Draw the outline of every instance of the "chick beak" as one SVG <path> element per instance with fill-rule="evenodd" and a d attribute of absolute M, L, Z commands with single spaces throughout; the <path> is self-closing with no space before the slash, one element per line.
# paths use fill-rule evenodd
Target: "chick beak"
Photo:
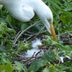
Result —
<path fill-rule="evenodd" d="M 50 30 L 53 40 L 57 40 L 55 29 L 54 30 L 54 25 L 52 24 L 50 24 Z"/>

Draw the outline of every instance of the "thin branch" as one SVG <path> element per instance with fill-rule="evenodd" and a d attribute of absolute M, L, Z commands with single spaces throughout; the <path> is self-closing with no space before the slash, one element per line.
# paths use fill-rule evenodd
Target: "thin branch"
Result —
<path fill-rule="evenodd" d="M 15 45 L 18 40 L 24 32 L 25 32 L 37 24 L 39 24 L 37 23 L 41 21 L 37 21 L 37 22 L 25 29 L 26 30 L 21 31 L 21 32 L 14 40 L 13 44 Z"/>

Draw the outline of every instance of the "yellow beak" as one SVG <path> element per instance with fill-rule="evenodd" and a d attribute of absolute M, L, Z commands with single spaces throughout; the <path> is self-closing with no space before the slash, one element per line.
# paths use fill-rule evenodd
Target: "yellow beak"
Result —
<path fill-rule="evenodd" d="M 50 24 L 50 29 L 53 40 L 57 40 L 56 34 L 53 24 Z"/>

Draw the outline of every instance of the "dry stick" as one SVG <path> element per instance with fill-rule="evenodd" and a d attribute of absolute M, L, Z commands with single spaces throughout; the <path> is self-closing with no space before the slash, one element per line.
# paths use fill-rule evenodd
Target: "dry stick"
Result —
<path fill-rule="evenodd" d="M 27 59 L 25 60 L 24 59 L 22 61 L 25 62 L 26 65 L 28 62 L 30 62 L 31 60 L 35 60 L 36 58 L 40 58 L 36 56 L 39 54 L 41 51 L 38 52 L 35 54 L 35 52 L 33 53 L 33 55 Z M 35 56 L 34 56 L 35 55 Z"/>
<path fill-rule="evenodd" d="M 17 40 L 16 39 L 19 35 L 21 32 L 20 30 L 16 35 L 14 40 Z M 16 41 L 14 41 L 14 42 L 15 42 Z"/>
<path fill-rule="evenodd" d="M 15 37 L 13 44 L 15 45 L 18 40 L 21 36 L 21 35 L 32 27 L 34 26 L 39 22 L 41 21 L 37 21 L 37 22 L 25 29 L 26 30 L 21 31 L 21 32 L 17 37 L 16 39 Z"/>
<path fill-rule="evenodd" d="M 43 27 L 39 32 L 32 35 L 26 39 L 26 41 L 30 39 L 31 39 L 31 37 L 35 36 L 36 37 L 40 34 L 46 32 L 48 30 L 42 31 L 45 27 Z"/>
<path fill-rule="evenodd" d="M 42 29 L 37 33 L 35 37 L 37 37 L 41 32 L 42 34 L 42 31 L 45 27 L 46 26 L 42 27 Z M 46 29 L 46 31 L 47 31 L 47 30 Z"/>

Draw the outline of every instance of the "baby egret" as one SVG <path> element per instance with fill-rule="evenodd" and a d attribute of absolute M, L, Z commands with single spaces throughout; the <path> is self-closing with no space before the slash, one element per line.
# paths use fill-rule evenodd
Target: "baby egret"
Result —
<path fill-rule="evenodd" d="M 22 56 L 25 58 L 36 57 L 41 57 L 44 53 L 44 51 L 38 47 L 43 45 L 41 39 L 37 38 L 33 40 L 32 41 L 32 49 L 28 50 L 27 49 L 27 53 L 26 51 Z"/>
<path fill-rule="evenodd" d="M 21 21 L 25 22 L 29 21 L 33 18 L 35 13 L 36 13 L 45 25 L 48 31 L 53 37 L 55 40 L 56 38 L 56 36 L 55 31 L 53 25 L 53 16 L 52 12 L 48 6 L 41 0 L 0 0 L 0 3 L 4 5 L 6 7 L 13 17 Z"/>

